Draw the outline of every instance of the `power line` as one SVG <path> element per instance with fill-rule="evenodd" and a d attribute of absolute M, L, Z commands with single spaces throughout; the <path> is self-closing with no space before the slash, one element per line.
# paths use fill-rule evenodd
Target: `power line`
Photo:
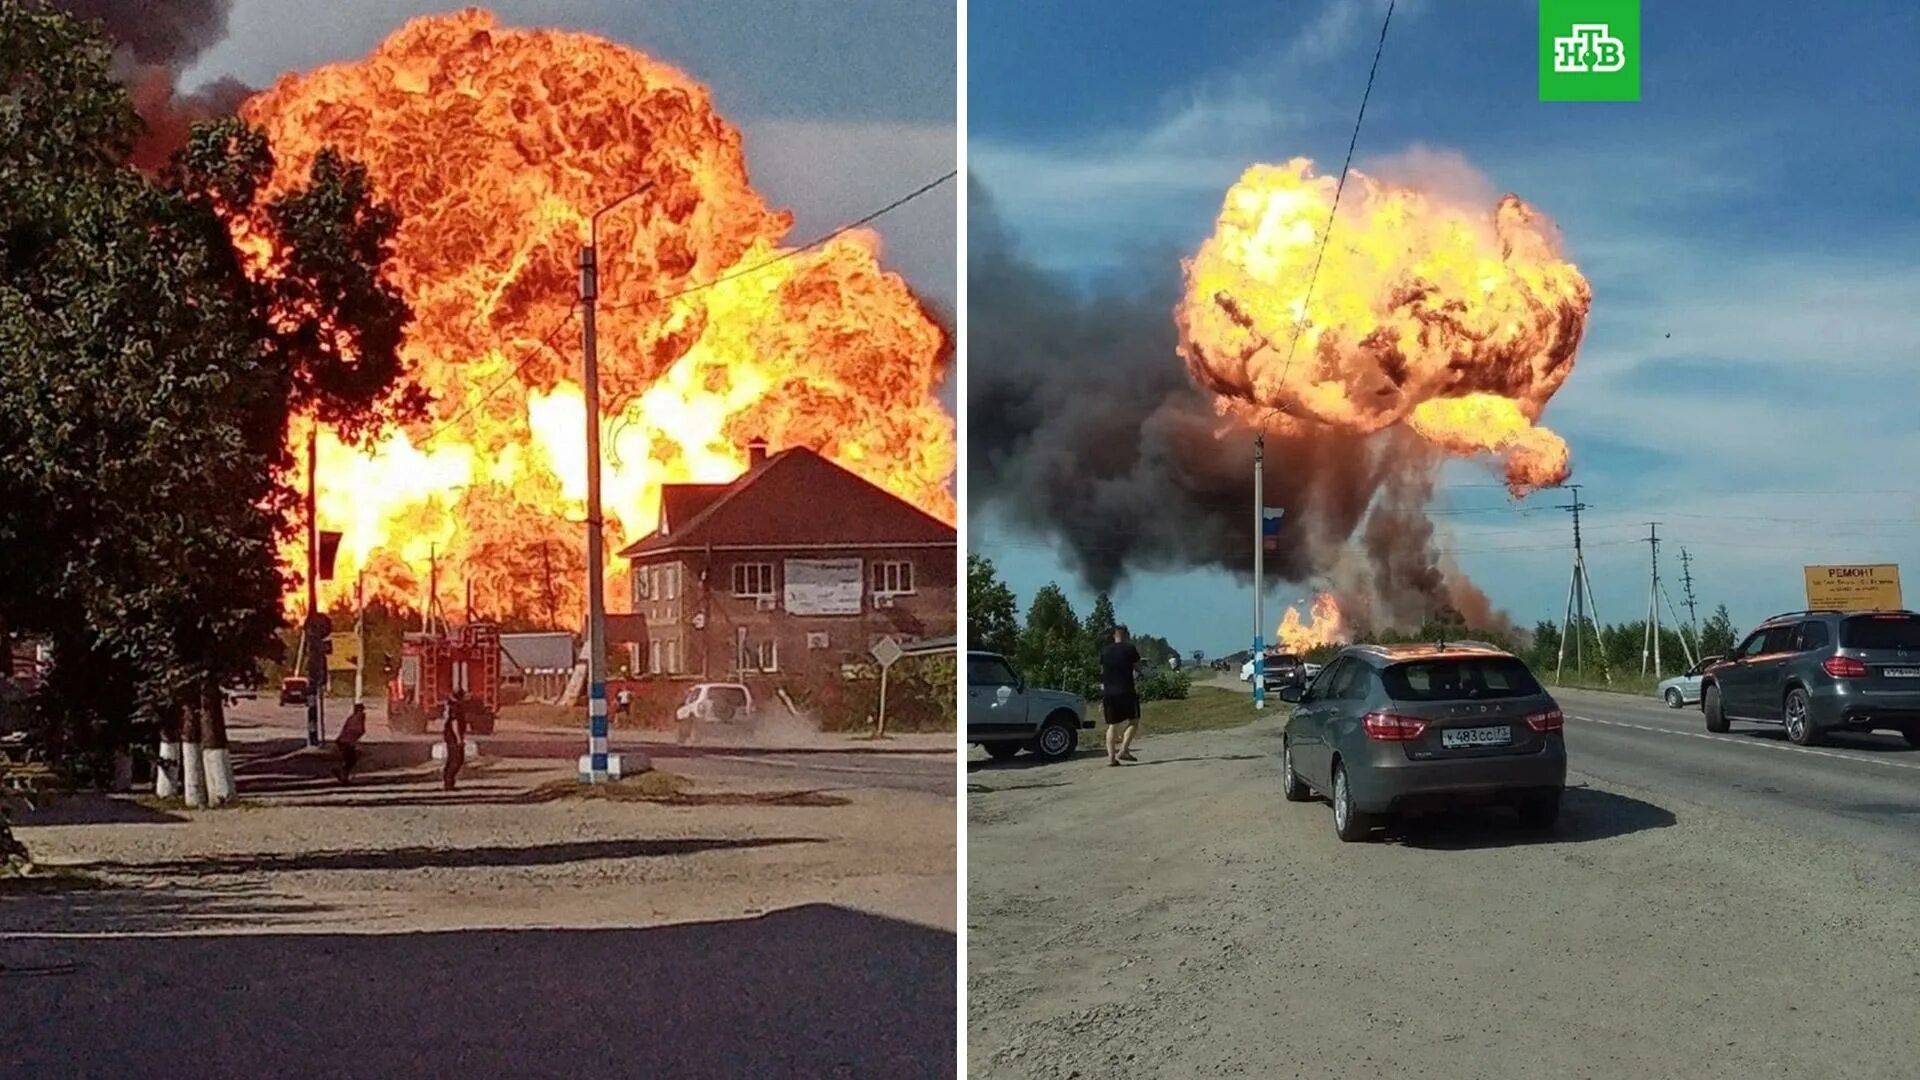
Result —
<path fill-rule="evenodd" d="M 718 278 L 641 302 L 631 304 L 603 307 L 603 311 L 613 311 L 674 300 L 749 275 L 822 245 L 854 229 L 865 225 L 922 196 L 956 177 L 958 170 L 953 170 L 853 222 L 841 226 L 797 248 L 788 250 L 753 265 L 725 274 Z M 554 339 L 565 329 L 580 308 L 576 300 L 558 325 L 505 376 L 451 418 L 435 426 L 417 445 L 423 448 L 472 413 L 518 377 L 541 351 L 552 346 Z"/>
<path fill-rule="evenodd" d="M 709 289 L 754 273 L 795 257 L 807 251 L 821 246 L 854 229 L 859 228 L 928 193 L 956 177 L 958 170 L 952 170 L 857 220 L 841 226 L 799 247 L 784 251 L 758 263 L 723 275 L 710 281 L 698 284 L 673 292 L 626 304 L 605 306 L 602 311 L 616 311 L 659 304 Z"/>
<path fill-rule="evenodd" d="M 1277 387 L 1284 387 L 1306 322 L 1304 315 L 1311 298 L 1337 216 L 1337 211 L 1350 171 L 1366 109 L 1375 80 L 1395 5 L 1390 0 L 1381 28 L 1375 52 L 1340 175 L 1317 253 L 1301 303 L 1302 317 L 1295 320 L 1293 333 Z M 1275 405 L 1262 421 L 1262 436 L 1266 421 L 1284 409 Z M 1225 308 L 1231 304 L 1231 299 L 1223 296 L 1218 300 Z"/>

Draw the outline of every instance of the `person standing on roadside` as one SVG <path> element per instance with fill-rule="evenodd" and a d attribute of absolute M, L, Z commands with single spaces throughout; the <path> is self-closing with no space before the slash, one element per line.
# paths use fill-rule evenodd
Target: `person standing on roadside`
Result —
<path fill-rule="evenodd" d="M 1103 647 L 1099 655 L 1102 678 L 1102 703 L 1106 729 L 1105 742 L 1110 767 L 1137 760 L 1130 750 L 1137 732 L 1140 707 L 1137 678 L 1144 662 L 1125 625 L 1114 627 L 1112 642 Z"/>
<path fill-rule="evenodd" d="M 333 772 L 340 783 L 347 784 L 359 759 L 358 743 L 364 737 L 366 726 L 366 712 L 364 703 L 358 701 L 346 718 L 335 741 L 341 757 L 341 763 Z"/>
<path fill-rule="evenodd" d="M 464 764 L 467 729 L 464 708 L 464 692 L 456 690 L 449 697 L 444 708 L 443 737 L 445 748 L 445 764 L 443 768 L 443 782 L 445 790 L 455 790 L 457 776 Z"/>

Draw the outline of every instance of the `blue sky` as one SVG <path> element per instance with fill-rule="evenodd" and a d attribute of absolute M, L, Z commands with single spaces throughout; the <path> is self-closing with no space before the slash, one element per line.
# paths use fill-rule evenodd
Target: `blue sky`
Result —
<path fill-rule="evenodd" d="M 1586 485 L 1588 557 L 1601 616 L 1613 622 L 1645 615 L 1649 520 L 1662 521 L 1664 575 L 1679 602 L 1679 548 L 1688 547 L 1704 611 L 1724 601 L 1740 625 L 1801 604 L 1804 563 L 1892 561 L 1907 569 L 1909 607 L 1920 599 L 1920 429 L 1920 130 L 1911 119 L 1920 90 L 1920 7 L 1883 0 L 1834 5 L 1844 16 L 1784 2 L 1643 2 L 1642 101 L 1618 104 L 1539 103 L 1535 0 L 1402 1 L 1397 8 L 1357 151 L 1356 168 L 1483 175 L 1488 198 L 1512 190 L 1556 219 L 1596 298 L 1577 366 L 1543 418 L 1573 446 L 1575 481 Z M 1045 5 L 978 0 L 969 7 L 969 163 L 1028 260 L 1086 288 L 1128 270 L 1141 251 L 1191 252 L 1209 232 L 1222 195 L 1248 163 L 1311 156 L 1323 172 L 1338 172 L 1385 8 L 1383 0 L 1189 4 L 1140 0 L 1061 0 Z M 1562 616 L 1571 552 L 1564 491 L 1509 503 L 1486 463 L 1450 465 L 1435 515 L 1468 573 L 1520 623 Z M 1224 573 L 1136 577 L 1115 595 L 1123 618 L 1182 647 L 1224 652 L 1247 644 L 1250 595 Z M 1023 599 L 1053 578 L 1086 602 L 1045 538 L 1017 533 L 990 514 L 973 516 L 971 550 L 991 556 Z M 1281 586 L 1273 600 L 1310 595 L 1307 587 Z"/>
<path fill-rule="evenodd" d="M 837 0 L 797 3 L 786 0 L 495 0 L 485 4 L 505 25 L 562 28 L 597 33 L 675 65 L 710 86 L 720 113 L 743 131 L 751 177 L 772 203 L 795 211 L 795 239 L 811 238 L 866 213 L 956 167 L 955 71 L 956 15 L 951 0 Z M 363 56 L 409 18 L 468 6 L 459 0 L 232 0 L 227 36 L 203 53 L 183 81 L 187 89 L 229 74 L 253 85 L 266 85 L 283 72 Z M 951 312 L 956 297 L 955 238 L 959 184 L 951 184 L 890 215 L 877 225 L 886 243 L 887 263 Z"/>

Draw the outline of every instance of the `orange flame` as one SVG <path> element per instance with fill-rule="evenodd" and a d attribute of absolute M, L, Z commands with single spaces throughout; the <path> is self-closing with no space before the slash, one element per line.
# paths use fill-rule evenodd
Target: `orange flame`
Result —
<path fill-rule="evenodd" d="M 1510 194 L 1490 213 L 1351 173 L 1329 244 L 1321 245 L 1337 180 L 1312 174 L 1310 161 L 1296 158 L 1283 166 L 1255 165 L 1229 190 L 1214 233 L 1185 265 L 1187 288 L 1176 311 L 1182 354 L 1195 381 L 1233 403 L 1224 411 L 1265 414 L 1272 411 L 1362 434 L 1401 424 L 1452 454 L 1503 454 L 1508 485 L 1514 494 L 1564 481 L 1570 469 L 1565 442 L 1534 422 L 1570 372 L 1591 301 L 1591 288 L 1576 268 L 1560 256 L 1555 231 L 1545 216 Z"/>
<path fill-rule="evenodd" d="M 1287 652 L 1303 655 L 1314 647 L 1345 642 L 1347 632 L 1342 612 L 1334 595 L 1322 592 L 1316 595 L 1307 621 L 1303 622 L 1298 607 L 1289 606 L 1275 632 L 1275 640 Z"/>
<path fill-rule="evenodd" d="M 782 253 L 792 217 L 769 209 L 748 182 L 739 132 L 715 113 L 707 89 L 677 70 L 635 51 L 586 34 L 501 28 L 489 12 L 471 10 L 408 22 L 364 60 L 287 76 L 243 107 L 243 118 L 267 131 L 276 156 L 276 190 L 296 183 L 327 144 L 366 164 L 376 190 L 403 218 L 388 270 L 416 313 L 404 350 L 417 380 L 437 397 L 433 420 L 359 450 L 319 437 L 320 527 L 344 532 L 334 587 L 348 592 L 362 570 L 368 594 L 418 604 L 431 550 L 449 590 L 471 580 L 478 604 L 499 615 L 559 612 L 566 623 L 583 606 L 586 473 L 576 263 L 593 212 L 650 181 L 653 187 L 600 219 L 598 325 L 603 435 L 603 488 L 610 546 L 653 529 L 662 484 L 729 481 L 745 470 L 748 439 L 812 448 L 944 520 L 953 521 L 954 424 L 934 397 L 946 365 L 947 339 L 899 275 L 882 270 L 878 236 L 862 229 L 756 270 Z M 298 544 L 282 556 L 304 566 Z"/>

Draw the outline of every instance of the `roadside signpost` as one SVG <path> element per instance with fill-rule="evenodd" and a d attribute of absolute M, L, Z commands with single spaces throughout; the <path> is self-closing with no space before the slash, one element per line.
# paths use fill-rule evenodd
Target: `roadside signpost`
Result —
<path fill-rule="evenodd" d="M 906 652 L 892 636 L 884 636 L 870 648 L 871 653 L 881 666 L 881 673 L 878 709 L 875 733 L 876 738 L 884 736 L 886 724 L 886 701 L 888 680 L 890 669 Z"/>
<path fill-rule="evenodd" d="M 1901 610 L 1903 606 L 1898 564 L 1804 566 L 1807 605 L 1811 609 L 1835 609 L 1845 611 L 1870 610 Z"/>

